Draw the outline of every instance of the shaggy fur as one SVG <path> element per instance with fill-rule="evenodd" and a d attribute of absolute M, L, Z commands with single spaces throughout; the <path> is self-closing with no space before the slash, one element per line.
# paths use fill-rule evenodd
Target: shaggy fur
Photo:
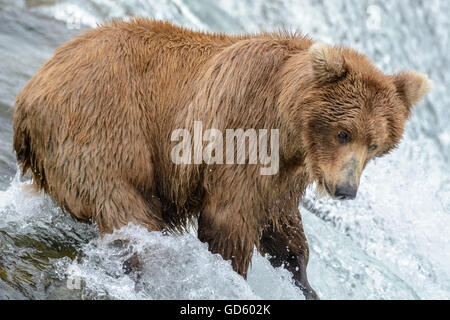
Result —
<path fill-rule="evenodd" d="M 351 155 L 356 167 L 352 172 L 357 179 L 368 160 L 386 153 L 398 144 L 411 108 L 428 90 L 428 79 L 415 73 L 402 73 L 396 76 L 383 75 L 363 56 L 349 49 L 332 47 L 295 34 L 282 33 L 235 36 L 194 32 L 168 23 L 145 19 L 136 19 L 129 22 L 116 21 L 85 33 L 62 45 L 17 96 L 14 120 L 14 147 L 24 174 L 30 168 L 35 183 L 76 218 L 96 221 L 102 233 L 108 233 L 130 222 L 146 226 L 150 230 L 183 230 L 189 221 L 198 217 L 198 237 L 209 244 L 210 250 L 232 260 L 233 268 L 245 278 L 255 244 L 263 254 L 268 253 L 274 266 L 283 265 L 292 272 L 295 280 L 308 298 L 318 298 L 307 279 L 308 246 L 303 230 L 298 206 L 307 185 L 315 181 L 332 195 L 342 176 L 343 166 Z M 260 165 L 175 165 L 169 156 L 175 142 L 170 141 L 171 131 L 180 128 L 192 129 L 194 120 L 202 120 L 204 129 L 217 128 L 223 131 L 230 128 L 278 129 L 280 133 L 280 169 L 277 175 L 263 176 L 259 174 Z M 342 129 L 352 135 L 351 143 L 340 144 L 336 137 Z"/>

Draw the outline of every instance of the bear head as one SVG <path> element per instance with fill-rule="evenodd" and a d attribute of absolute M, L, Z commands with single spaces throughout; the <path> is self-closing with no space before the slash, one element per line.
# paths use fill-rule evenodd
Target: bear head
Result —
<path fill-rule="evenodd" d="M 280 102 L 281 111 L 291 130 L 291 141 L 303 155 L 304 162 L 311 180 L 317 182 L 318 189 L 336 199 L 353 199 L 356 195 L 362 171 L 370 160 L 384 155 L 397 146 L 403 134 L 405 123 L 411 113 L 412 107 L 431 89 L 431 81 L 425 76 L 411 71 L 390 75 L 384 74 L 373 65 L 365 56 L 347 48 L 335 47 L 320 42 L 314 44 L 308 49 L 289 58 L 285 66 Z"/>

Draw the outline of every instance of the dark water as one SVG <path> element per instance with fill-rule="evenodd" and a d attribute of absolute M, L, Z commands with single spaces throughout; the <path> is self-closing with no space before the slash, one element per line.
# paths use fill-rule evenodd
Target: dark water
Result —
<path fill-rule="evenodd" d="M 361 299 L 405 299 L 450 298 L 450 100 L 449 96 L 450 2 L 445 0 L 415 1 L 296 1 L 292 0 L 266 1 L 143 1 L 138 0 L 123 2 L 93 0 L 81 1 L 24 1 L 0 0 L 0 299 L 115 299 L 239 298 L 303 299 L 301 293 L 293 286 L 288 273 L 280 269 L 273 269 L 263 257 L 256 255 L 247 282 L 235 274 L 228 263 L 213 255 L 191 234 L 179 237 L 168 237 L 129 226 L 100 242 L 95 226 L 74 221 L 43 196 L 30 193 L 26 188 L 28 182 L 19 180 L 12 144 L 12 121 L 14 97 L 57 47 L 85 29 L 112 17 L 148 16 L 162 18 L 197 29 L 230 32 L 255 32 L 262 29 L 271 30 L 281 26 L 310 33 L 314 38 L 359 48 L 387 73 L 409 68 L 428 74 L 435 83 L 435 89 L 414 112 L 402 144 L 394 154 L 369 165 L 362 180 L 358 199 L 352 202 L 340 203 L 324 199 L 317 200 L 310 191 L 301 209 L 308 239 L 311 245 L 310 280 L 322 298 Z M 120 264 L 133 253 L 139 253 L 146 266 L 139 280 L 124 274 Z M 69 286 L 71 280 L 81 280 L 82 286 Z M 115 240 L 123 238 L 133 245 L 122 245 Z"/>

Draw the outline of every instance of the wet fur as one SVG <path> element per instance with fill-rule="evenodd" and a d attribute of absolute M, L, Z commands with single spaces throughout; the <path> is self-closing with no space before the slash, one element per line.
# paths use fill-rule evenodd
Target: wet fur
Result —
<path fill-rule="evenodd" d="M 168 23 L 145 19 L 134 19 L 129 22 L 115 21 L 83 34 L 61 46 L 17 96 L 14 120 L 14 148 L 24 173 L 30 170 L 35 184 L 49 195 L 63 208 L 79 219 L 96 221 L 102 233 L 108 233 L 130 222 L 144 225 L 150 230 L 183 230 L 190 221 L 198 218 L 198 235 L 201 240 L 208 242 L 210 250 L 232 260 L 233 268 L 245 277 L 250 263 L 254 244 L 263 253 L 269 253 L 274 265 L 285 264 L 309 298 L 316 297 L 306 278 L 308 247 L 302 227 L 298 206 L 307 185 L 315 180 L 321 183 L 320 163 L 335 161 L 336 146 L 318 141 L 322 134 L 326 135 L 337 122 L 364 117 L 355 128 L 364 140 L 376 136 L 379 124 L 386 128 L 381 134 L 386 144 L 380 155 L 395 146 L 401 137 L 404 122 L 409 113 L 398 97 L 394 81 L 377 70 L 362 56 L 348 49 L 340 49 L 344 54 L 320 47 L 315 51 L 309 50 L 314 42 L 307 37 L 286 33 L 270 33 L 236 36 L 193 32 Z M 169 140 L 173 129 L 186 128 L 192 132 L 194 120 L 203 120 L 203 127 L 224 130 L 228 128 L 280 129 L 280 172 L 272 176 L 260 176 L 258 165 L 174 165 L 169 156 L 175 143 Z M 363 100 L 369 87 L 375 99 L 384 103 L 382 107 L 366 106 Z M 349 101 L 348 90 L 353 92 Z"/>

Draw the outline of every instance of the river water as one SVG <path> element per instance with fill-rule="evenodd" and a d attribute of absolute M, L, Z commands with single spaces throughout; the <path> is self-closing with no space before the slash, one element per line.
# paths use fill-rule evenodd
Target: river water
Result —
<path fill-rule="evenodd" d="M 78 222 L 66 215 L 45 196 L 31 193 L 26 187 L 29 181 L 18 177 L 15 156 L 12 150 L 12 121 L 14 97 L 28 80 L 59 45 L 86 29 L 113 17 L 146 16 L 169 20 L 198 30 L 240 33 L 283 28 L 309 33 L 313 38 L 335 44 L 348 45 L 365 53 L 385 72 L 391 73 L 406 69 L 413 69 L 426 74 L 434 81 L 434 90 L 415 109 L 400 147 L 390 155 L 369 164 L 364 173 L 357 199 L 348 203 L 316 198 L 312 188 L 301 205 L 305 231 L 311 247 L 311 258 L 308 270 L 311 284 L 323 299 L 450 299 L 450 96 L 447 90 L 450 86 L 449 60 L 450 44 L 450 2 L 445 0 L 403 1 L 335 0 L 331 1 L 299 0 L 249 1 L 229 0 L 209 1 L 203 0 L 121 1 L 103 0 L 64 1 L 50 0 L 0 0 L 0 299 L 260 299 L 303 299 L 303 295 L 293 284 L 287 271 L 272 268 L 266 259 L 255 253 L 247 282 L 233 272 L 230 263 L 208 252 L 207 247 L 196 239 L 194 231 L 185 235 L 169 236 L 157 232 L 149 233 L 138 226 L 130 225 L 100 240 L 96 226 Z M 144 263 L 140 274 L 124 274 L 122 263 L 136 253 Z"/>

